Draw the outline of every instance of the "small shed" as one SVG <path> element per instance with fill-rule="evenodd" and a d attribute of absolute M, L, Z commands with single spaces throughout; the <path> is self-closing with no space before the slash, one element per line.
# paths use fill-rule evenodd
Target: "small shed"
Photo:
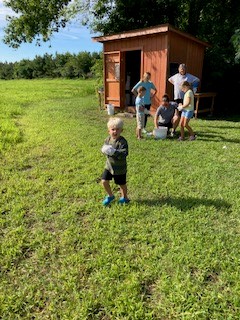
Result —
<path fill-rule="evenodd" d="M 159 106 L 162 95 L 168 93 L 173 99 L 173 90 L 172 85 L 168 82 L 168 78 L 172 75 L 178 72 L 178 65 L 184 62 L 187 66 L 187 71 L 201 79 L 205 48 L 209 46 L 207 42 L 202 41 L 191 35 L 181 31 L 168 24 L 163 24 L 157 26 L 98 37 L 93 37 L 93 40 L 103 43 L 104 63 L 104 100 L 106 104 L 111 104 L 123 110 L 128 106 L 134 105 L 134 100 L 130 90 L 142 77 L 143 73 L 147 71 L 151 73 L 151 79 L 158 91 L 152 102 L 152 106 L 153 110 Z"/>

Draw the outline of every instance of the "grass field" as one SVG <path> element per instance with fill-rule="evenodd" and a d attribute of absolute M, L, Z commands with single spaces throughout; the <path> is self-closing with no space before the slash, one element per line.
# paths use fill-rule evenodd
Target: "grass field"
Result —
<path fill-rule="evenodd" d="M 0 107 L 0 227 L 1 250 L 0 318 L 6 320 L 24 319 L 115 320 L 175 319 L 180 320 L 204 319 L 225 320 L 240 319 L 240 232 L 239 167 L 240 117 L 222 120 L 206 118 L 192 121 L 192 126 L 199 136 L 195 142 L 180 142 L 168 139 L 159 141 L 149 138 L 138 142 L 135 137 L 135 119 L 126 118 L 123 135 L 129 142 L 128 173 L 130 205 L 122 206 L 114 203 L 108 208 L 103 208 L 101 202 L 105 195 L 99 181 L 106 160 L 100 150 L 107 133 L 106 124 L 108 117 L 105 111 L 98 110 L 93 81 L 49 80 L 32 81 L 2 81 Z M 148 129 L 152 128 L 152 119 L 148 123 Z M 118 197 L 118 189 L 114 187 L 115 193 Z"/>

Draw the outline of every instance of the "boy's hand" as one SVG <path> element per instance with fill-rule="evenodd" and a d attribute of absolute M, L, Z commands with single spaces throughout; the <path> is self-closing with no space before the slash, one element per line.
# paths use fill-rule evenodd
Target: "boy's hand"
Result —
<path fill-rule="evenodd" d="M 101 148 L 102 153 L 104 153 L 106 155 L 112 156 L 115 152 L 117 150 L 115 149 L 110 145 L 103 145 L 102 150 Z"/>
<path fill-rule="evenodd" d="M 178 104 L 180 105 L 176 108 L 180 111 L 184 110 L 183 109 L 182 105 Z"/>
<path fill-rule="evenodd" d="M 149 115 L 151 115 L 150 110 L 149 110 L 145 108 L 144 110 L 144 114 Z"/>

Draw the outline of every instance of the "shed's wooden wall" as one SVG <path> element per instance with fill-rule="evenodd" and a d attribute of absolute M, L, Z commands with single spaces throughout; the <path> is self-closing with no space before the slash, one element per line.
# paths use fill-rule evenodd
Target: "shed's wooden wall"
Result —
<path fill-rule="evenodd" d="M 104 52 L 125 51 L 142 50 L 141 73 L 142 74 L 147 71 L 151 73 L 151 80 L 155 85 L 158 91 L 157 95 L 155 97 L 152 102 L 152 106 L 155 110 L 159 106 L 161 97 L 166 91 L 167 59 L 167 53 L 168 55 L 167 46 L 167 34 L 162 34 L 158 35 L 148 36 L 144 37 L 144 36 L 127 39 L 123 39 L 114 41 L 104 42 Z"/>
<path fill-rule="evenodd" d="M 152 103 L 152 108 L 155 109 L 160 105 L 161 97 L 166 91 L 166 86 L 167 64 L 168 59 L 167 40 L 167 35 L 162 34 L 158 35 L 155 35 L 147 38 L 144 46 L 143 53 L 143 72 L 148 71 L 151 73 L 151 80 L 155 85 L 157 89 L 157 95 L 153 98 Z"/>
<path fill-rule="evenodd" d="M 167 79 L 170 75 L 169 72 L 169 68 L 170 64 L 175 62 L 180 63 L 185 63 L 187 66 L 187 72 L 192 74 L 196 76 L 200 79 L 202 78 L 203 58 L 204 59 L 205 46 L 204 46 L 197 42 L 195 42 L 188 38 L 182 36 L 173 32 L 169 32 L 169 55 L 168 74 Z M 167 86 L 167 90 L 171 97 L 173 94 L 173 90 L 172 85 L 168 83 Z"/>

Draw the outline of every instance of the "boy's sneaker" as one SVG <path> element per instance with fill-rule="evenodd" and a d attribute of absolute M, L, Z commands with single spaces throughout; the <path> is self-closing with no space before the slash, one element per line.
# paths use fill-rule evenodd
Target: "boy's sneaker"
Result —
<path fill-rule="evenodd" d="M 130 202 L 130 199 L 122 197 L 121 197 L 118 202 L 120 204 L 126 204 Z"/>
<path fill-rule="evenodd" d="M 171 131 L 170 133 L 170 137 L 173 138 L 176 136 L 176 132 L 175 131 Z"/>
<path fill-rule="evenodd" d="M 105 207 L 106 206 L 110 204 L 115 198 L 114 194 L 113 196 L 106 196 L 102 203 Z"/>
<path fill-rule="evenodd" d="M 142 131 L 142 133 L 146 134 L 147 132 L 145 128 L 143 128 Z"/>
<path fill-rule="evenodd" d="M 180 138 L 179 136 L 178 141 L 184 141 L 184 140 L 181 136 Z"/>
<path fill-rule="evenodd" d="M 194 141 L 196 138 L 196 136 L 194 135 L 192 136 L 190 136 L 189 139 L 190 141 Z"/>

